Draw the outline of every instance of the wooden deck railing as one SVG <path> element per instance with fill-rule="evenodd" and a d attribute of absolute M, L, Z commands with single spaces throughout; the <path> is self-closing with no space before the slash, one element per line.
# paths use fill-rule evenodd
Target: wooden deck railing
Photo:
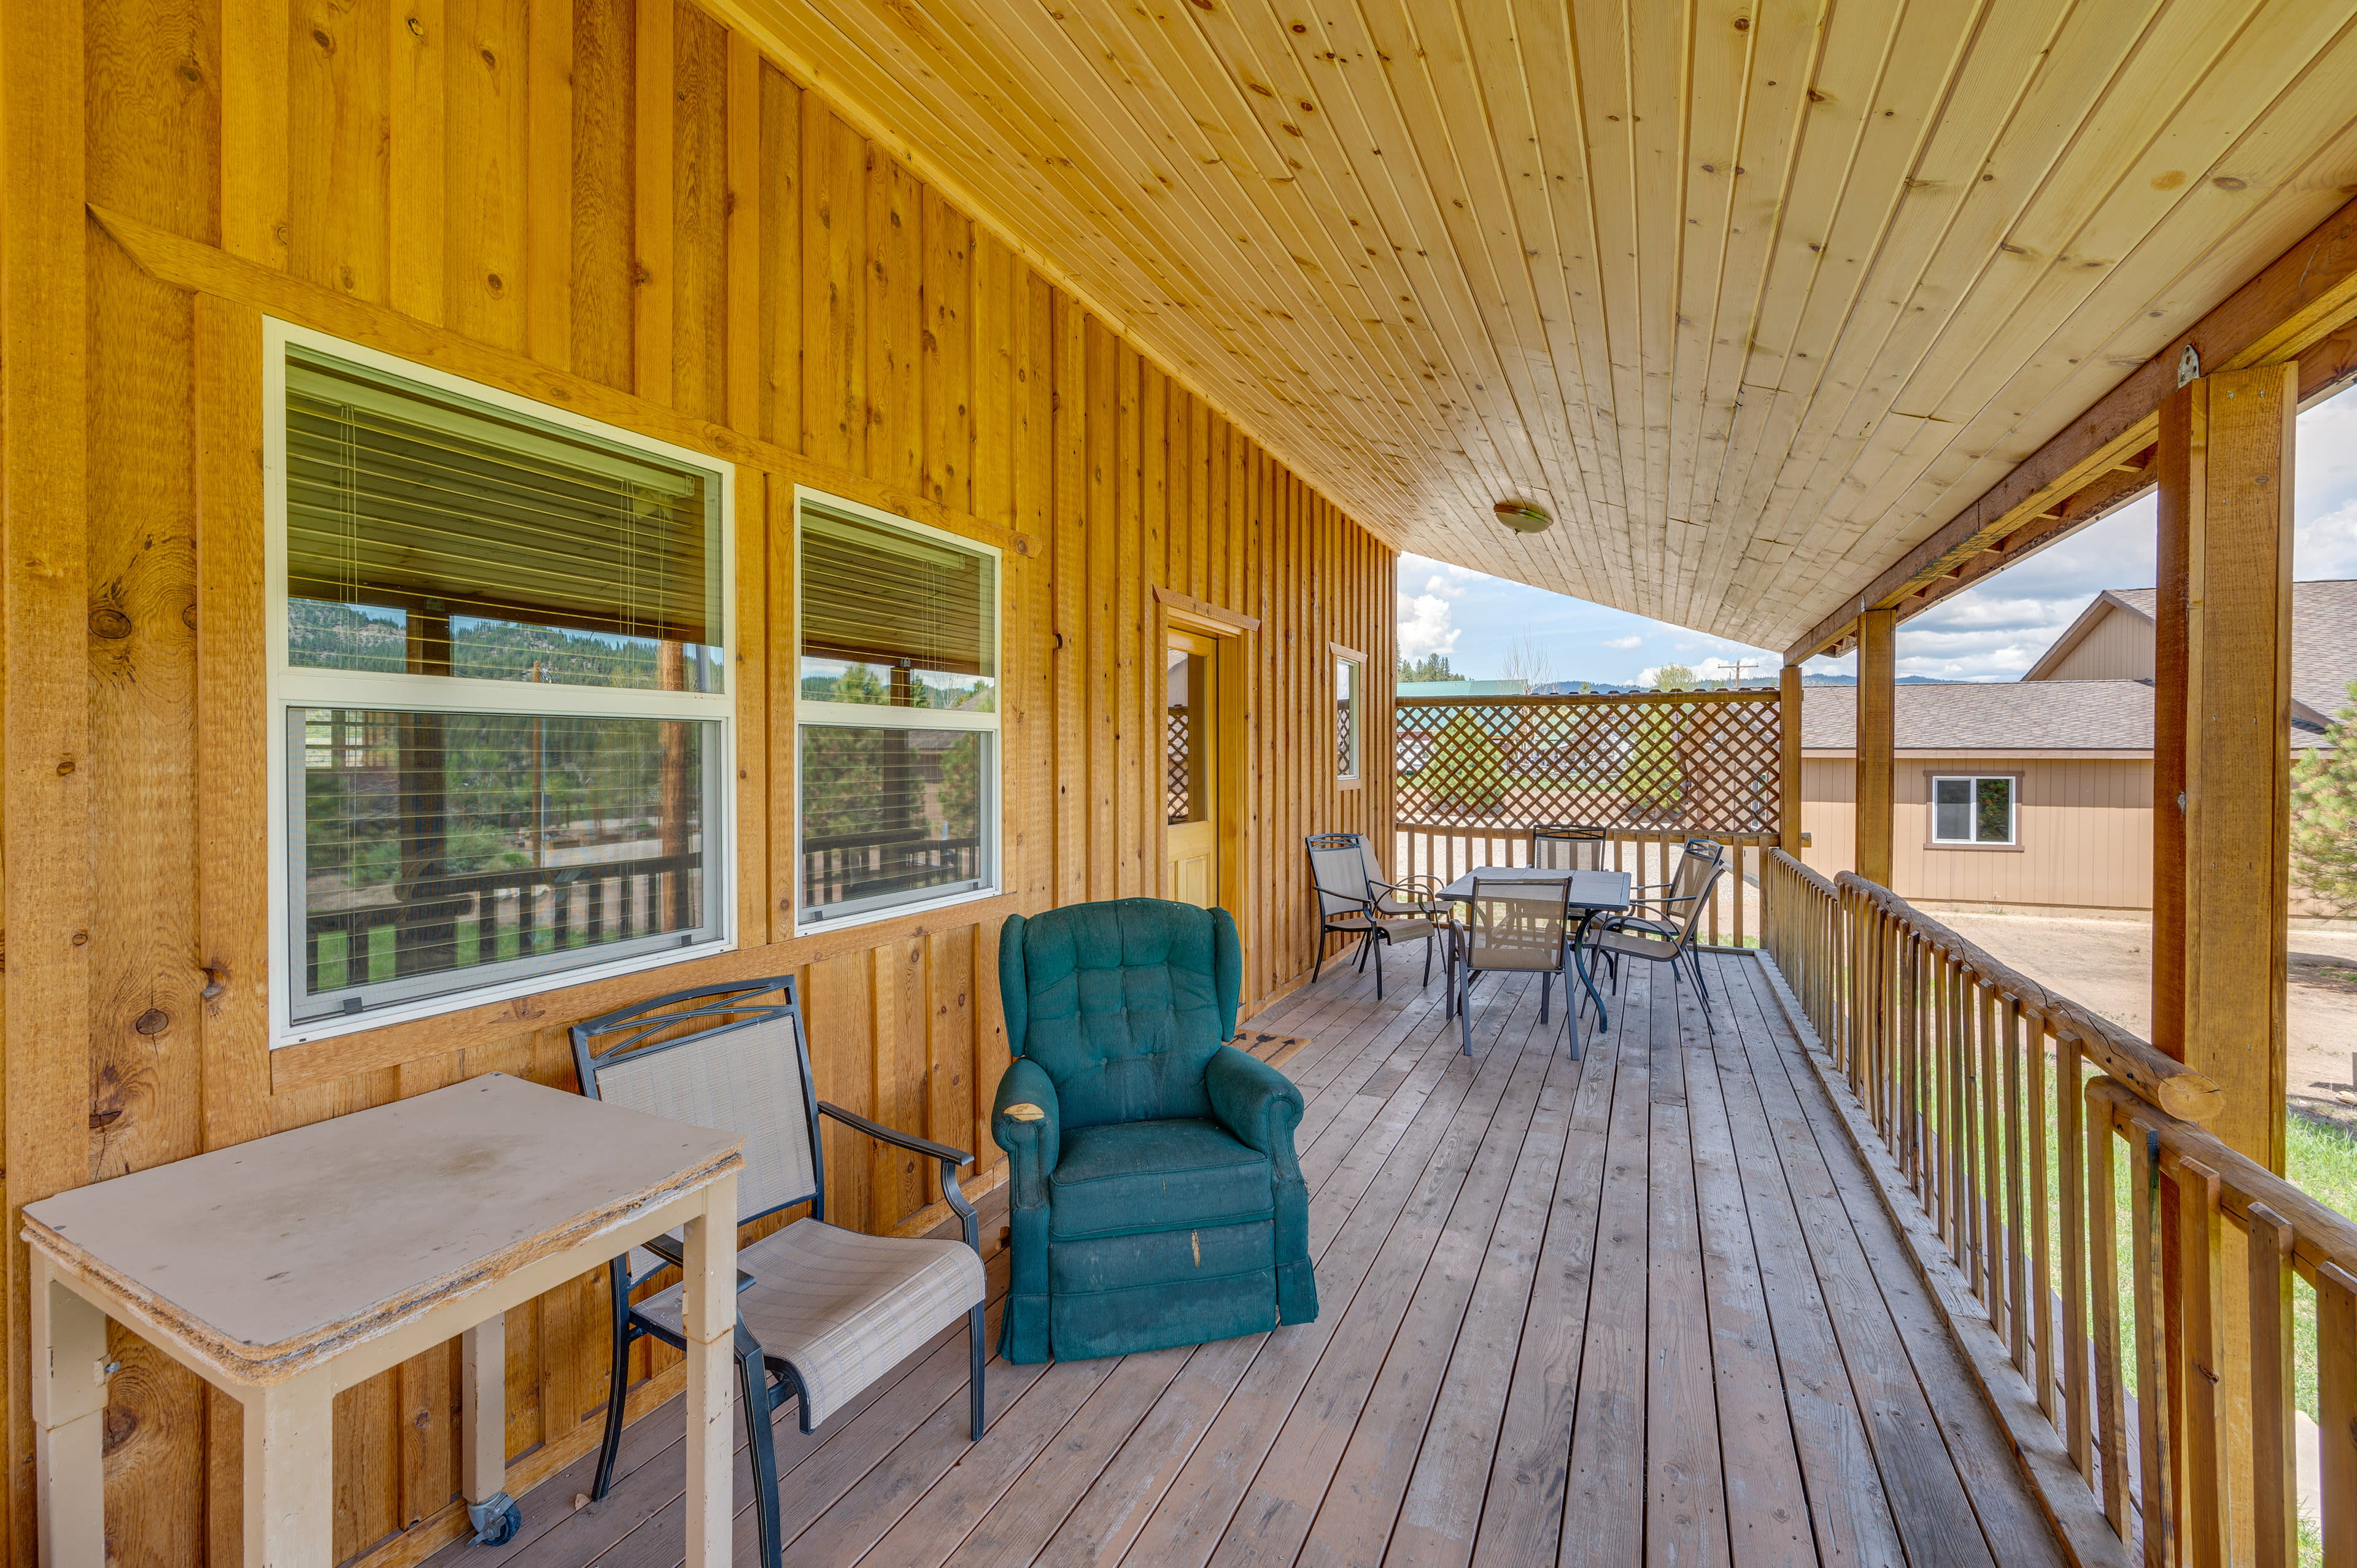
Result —
<path fill-rule="evenodd" d="M 1721 877 L 1704 913 L 1700 940 L 1709 945 L 1756 946 L 1762 933 L 1760 916 L 1762 855 L 1778 842 L 1774 833 L 1701 833 L 1614 829 L 1609 832 L 1609 867 L 1630 872 L 1637 884 L 1669 882 L 1688 836 L 1709 838 L 1730 848 L 1729 873 Z M 1446 883 L 1476 867 L 1529 864 L 1529 828 L 1501 824 L 1472 826 L 1401 822 L 1398 830 L 1394 875 L 1429 875 Z"/>
<path fill-rule="evenodd" d="M 1899 1173 L 2060 1442 L 2074 1482 L 2090 1489 L 2110 1528 L 2152 1564 L 2299 1562 L 2293 1436 L 2294 1275 L 2316 1289 L 2323 1561 L 2357 1563 L 2357 1227 L 2201 1129 L 2221 1106 L 2218 1087 L 2136 1036 L 2023 976 L 1879 886 L 1846 874 L 1833 883 L 1777 850 L 1763 866 L 1767 949 Z M 2126 1225 L 2117 1207 L 2123 1146 L 2130 1201 Z"/>

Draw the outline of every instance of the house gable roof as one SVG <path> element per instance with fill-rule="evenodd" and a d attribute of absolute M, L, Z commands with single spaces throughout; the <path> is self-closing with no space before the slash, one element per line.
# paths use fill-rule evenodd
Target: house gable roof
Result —
<path fill-rule="evenodd" d="M 2293 585 L 2291 673 L 2295 724 L 2320 729 L 2330 717 L 2352 703 L 2348 687 L 2357 679 L 2357 578 L 2298 582 Z M 2115 613 L 2133 614 L 2149 624 L 2156 622 L 2158 596 L 2156 588 L 2103 590 L 2020 680 L 2024 682 L 2051 682 L 2051 674 L 2104 619 Z"/>
<path fill-rule="evenodd" d="M 1900 751 L 1988 752 L 2104 751 L 2148 755 L 2153 743 L 2153 689 L 2143 681 L 2109 681 L 1919 684 L 1896 687 L 1895 746 Z M 1816 686 L 1803 690 L 1803 750 L 1855 750 L 1857 725 L 1857 689 Z"/>

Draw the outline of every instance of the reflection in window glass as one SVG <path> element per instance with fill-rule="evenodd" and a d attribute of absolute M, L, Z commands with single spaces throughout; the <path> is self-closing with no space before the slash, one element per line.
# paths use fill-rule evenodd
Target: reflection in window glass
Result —
<path fill-rule="evenodd" d="M 1350 659 L 1337 659 L 1335 671 L 1336 710 L 1336 755 L 1338 778 L 1352 780 L 1361 775 L 1360 661 Z"/>
<path fill-rule="evenodd" d="M 801 537 L 802 696 L 803 701 L 979 713 L 996 711 L 996 561 L 986 553 L 805 503 Z"/>
<path fill-rule="evenodd" d="M 718 878 L 706 875 L 707 757 L 718 725 L 687 721 L 294 707 L 288 711 L 289 861 L 294 1018 L 299 1022 L 490 983 L 507 974 L 559 970 L 713 938 L 718 928 Z"/>
<path fill-rule="evenodd" d="M 285 366 L 287 662 L 294 667 L 703 693 L 722 691 L 718 496 L 711 475 L 519 414 L 292 347 Z"/>
<path fill-rule="evenodd" d="M 1943 843 L 2009 844 L 2015 842 L 2015 779 L 2009 776 L 1935 778 L 1932 781 L 1932 841 Z"/>
<path fill-rule="evenodd" d="M 805 910 L 837 917 L 915 898 L 982 888 L 993 876 L 984 827 L 990 794 L 992 735 L 982 731 L 813 725 L 802 726 L 801 739 L 802 904 Z"/>

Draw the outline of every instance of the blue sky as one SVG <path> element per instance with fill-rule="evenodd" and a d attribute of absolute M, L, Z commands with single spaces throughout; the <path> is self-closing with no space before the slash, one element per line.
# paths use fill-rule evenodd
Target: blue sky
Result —
<path fill-rule="evenodd" d="M 1501 676 L 1517 650 L 1539 653 L 1548 679 L 1620 683 L 1649 682 L 1660 666 L 1678 662 L 1709 677 L 1730 675 L 1739 659 L 1746 676 L 1781 667 L 1778 653 L 1408 554 L 1400 562 L 1398 608 L 1400 649 L 1407 658 L 1445 651 L 1458 674 L 1483 680 Z M 1898 672 L 1949 680 L 2018 679 L 2101 589 L 2151 586 L 2154 577 L 2154 501 L 2149 496 L 1900 626 Z M 2294 575 L 2302 579 L 2357 577 L 2357 388 L 2309 410 L 2299 417 Z M 1854 673 L 1855 656 L 1813 662 L 1809 668 Z"/>

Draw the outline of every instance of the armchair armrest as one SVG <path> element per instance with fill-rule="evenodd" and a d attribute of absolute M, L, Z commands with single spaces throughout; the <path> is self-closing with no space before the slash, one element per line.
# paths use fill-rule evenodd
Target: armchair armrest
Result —
<path fill-rule="evenodd" d="M 1060 1149 L 1060 1110 L 1056 1087 L 1045 1069 L 1026 1057 L 1014 1059 L 1001 1078 L 995 1100 L 992 1129 L 995 1141 L 1008 1153 L 1010 1164 L 1010 1204 L 1016 1208 L 1043 1207 L 1047 1204 L 1046 1178 L 1056 1166 Z"/>
<path fill-rule="evenodd" d="M 979 1251 L 978 1213 L 963 1195 L 956 1178 L 957 1169 L 974 1163 L 974 1155 L 952 1147 L 892 1129 L 824 1101 L 818 1102 L 822 1112 L 879 1142 L 936 1159 L 940 1164 L 943 1197 L 960 1218 L 966 1244 Z"/>
<path fill-rule="evenodd" d="M 1231 1044 L 1215 1052 L 1207 1064 L 1205 1084 L 1214 1115 L 1232 1136 L 1271 1159 L 1282 1172 L 1290 1172 L 1297 1161 L 1291 1136 L 1305 1110 L 1298 1088 L 1280 1071 Z"/>

